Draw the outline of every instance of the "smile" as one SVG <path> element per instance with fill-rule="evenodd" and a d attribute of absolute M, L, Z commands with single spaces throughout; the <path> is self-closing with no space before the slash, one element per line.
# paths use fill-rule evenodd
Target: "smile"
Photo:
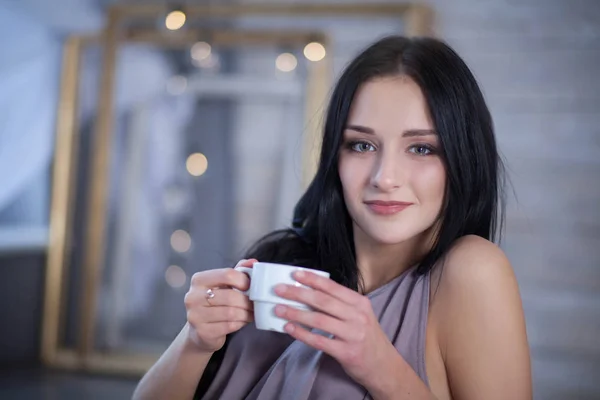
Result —
<path fill-rule="evenodd" d="M 396 214 L 402 211 L 414 203 L 401 202 L 391 201 L 365 201 L 364 204 L 366 204 L 370 210 L 376 214 L 383 215 L 391 215 Z"/>

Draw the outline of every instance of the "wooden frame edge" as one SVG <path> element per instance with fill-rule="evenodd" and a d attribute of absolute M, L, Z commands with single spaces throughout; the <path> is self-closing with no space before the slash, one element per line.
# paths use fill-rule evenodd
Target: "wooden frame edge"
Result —
<path fill-rule="evenodd" d="M 65 262 L 70 236 L 68 232 L 72 217 L 72 181 L 74 157 L 77 133 L 78 101 L 80 54 L 82 46 L 86 39 L 81 37 L 71 37 L 66 41 L 63 51 L 63 59 L 59 103 L 57 113 L 55 140 L 55 152 L 53 165 L 49 233 L 49 246 L 46 265 L 44 303 L 42 321 L 41 354 L 42 361 L 51 364 L 55 360 L 58 347 L 62 285 L 64 280 Z"/>

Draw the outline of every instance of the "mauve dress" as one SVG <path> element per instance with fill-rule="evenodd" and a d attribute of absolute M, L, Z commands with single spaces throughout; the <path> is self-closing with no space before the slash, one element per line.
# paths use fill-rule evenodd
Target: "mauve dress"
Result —
<path fill-rule="evenodd" d="M 220 367 L 202 399 L 244 400 L 305 400 L 312 399 L 335 400 L 359 400 L 371 398 L 366 389 L 352 380 L 337 361 L 328 355 L 292 338 L 287 334 L 257 330 L 253 324 L 248 324 L 231 338 Z M 423 381 L 428 386 L 425 364 L 425 340 L 428 311 L 430 278 L 429 273 L 418 276 L 414 267 L 367 295 L 383 330 L 398 351 Z"/>

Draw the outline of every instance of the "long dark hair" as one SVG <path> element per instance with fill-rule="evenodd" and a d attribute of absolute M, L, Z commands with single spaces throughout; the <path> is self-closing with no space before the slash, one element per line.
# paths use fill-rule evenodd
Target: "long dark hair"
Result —
<path fill-rule="evenodd" d="M 409 38 L 398 36 L 391 36 L 379 40 L 361 53 L 348 65 L 338 81 L 331 98 L 326 117 L 319 166 L 314 179 L 296 206 L 291 229 L 268 234 L 248 251 L 247 258 L 292 263 L 328 271 L 334 280 L 353 289 L 359 289 L 360 277 L 356 262 L 352 231 L 352 222 L 344 202 L 338 168 L 338 159 L 343 139 L 343 134 L 354 96 L 361 85 L 375 78 L 399 75 L 408 76 L 420 86 L 428 105 L 430 114 L 441 143 L 443 160 L 447 176 L 446 190 L 439 231 L 432 248 L 419 264 L 418 273 L 427 273 L 447 251 L 454 241 L 464 235 L 473 234 L 494 241 L 501 219 L 500 197 L 502 185 L 502 164 L 497 150 L 491 117 L 482 94 L 473 75 L 458 54 L 443 42 L 432 38 Z"/>
<path fill-rule="evenodd" d="M 338 168 L 338 159 L 343 139 L 343 134 L 354 96 L 362 84 L 375 78 L 402 75 L 409 77 L 421 87 L 442 146 L 441 153 L 447 176 L 446 189 L 439 230 L 431 249 L 420 262 L 417 271 L 422 275 L 431 270 L 458 238 L 471 234 L 493 241 L 501 227 L 503 170 L 495 140 L 492 119 L 476 80 L 460 56 L 442 41 L 431 38 L 409 38 L 398 36 L 391 36 L 382 39 L 368 47 L 348 65 L 335 86 L 327 111 L 318 170 L 307 190 L 296 205 L 291 228 L 268 234 L 250 248 L 244 257 L 308 267 L 328 271 L 336 282 L 358 291 L 361 280 L 356 261 L 352 230 L 352 222 L 344 202 Z"/>

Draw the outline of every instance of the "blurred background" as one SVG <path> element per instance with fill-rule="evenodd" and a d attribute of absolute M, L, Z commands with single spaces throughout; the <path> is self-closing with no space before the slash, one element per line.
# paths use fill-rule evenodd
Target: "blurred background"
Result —
<path fill-rule="evenodd" d="M 346 63 L 366 45 L 387 34 L 433 34 L 449 42 L 467 62 L 479 80 L 495 120 L 497 137 L 509 177 L 506 230 L 501 244 L 515 268 L 523 298 L 532 353 L 535 399 L 600 399 L 600 79 L 600 2 L 596 0 L 471 0 L 362 3 L 358 1 L 265 1 L 55 0 L 0 0 L 0 399 L 129 399 L 140 376 L 168 345 L 186 320 L 183 299 L 193 272 L 233 265 L 252 241 L 272 229 L 288 225 L 294 204 L 311 176 L 320 118 L 331 86 Z M 245 7 L 246 13 L 214 12 L 218 7 Z M 308 12 L 317 3 L 324 14 Z M 285 7 L 277 12 L 256 12 Z"/>

